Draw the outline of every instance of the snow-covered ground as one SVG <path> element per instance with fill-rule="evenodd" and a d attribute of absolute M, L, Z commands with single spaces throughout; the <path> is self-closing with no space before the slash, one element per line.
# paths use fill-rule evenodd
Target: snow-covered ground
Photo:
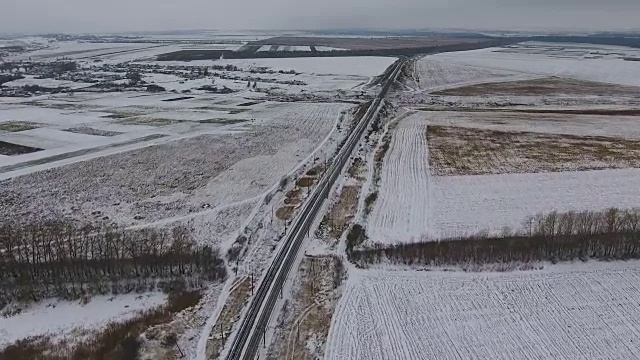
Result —
<path fill-rule="evenodd" d="M 226 44 L 212 44 L 200 45 L 178 44 L 173 44 L 171 45 L 167 45 L 148 47 L 142 48 L 120 53 L 106 55 L 101 57 L 108 63 L 115 63 L 131 61 L 152 60 L 156 58 L 159 55 L 186 50 L 236 50 L 242 46 L 240 45 Z"/>
<path fill-rule="evenodd" d="M 390 146 L 382 167 L 381 182 L 378 199 L 370 216 L 367 231 L 370 238 L 373 242 L 391 243 L 416 240 L 423 236 L 431 235 L 430 214 L 436 203 L 431 198 L 430 173 L 429 168 L 426 132 L 426 121 L 418 116 L 411 116 L 405 119 L 401 120 L 394 132 Z"/>
<path fill-rule="evenodd" d="M 278 51 L 311 51 L 311 50 L 310 46 L 292 46 L 274 45 L 276 46 L 269 45 L 265 45 L 260 47 L 257 51 L 259 52 Z"/>
<path fill-rule="evenodd" d="M 241 44 L 215 43 L 192 43 L 188 40 L 179 38 L 172 42 L 165 44 L 160 44 L 149 42 L 127 42 L 123 43 L 111 42 L 58 41 L 52 39 L 36 38 L 22 38 L 5 43 L 7 45 L 14 45 L 27 46 L 29 50 L 21 54 L 10 55 L 4 60 L 13 61 L 27 60 L 48 61 L 63 58 L 77 60 L 93 58 L 99 58 L 107 63 L 114 63 L 147 59 L 152 60 L 159 55 L 178 51 L 195 49 L 202 50 L 235 50 L 241 47 Z M 225 41 L 229 39 L 219 39 Z"/>
<path fill-rule="evenodd" d="M 431 226 L 411 228 L 417 232 L 434 233 L 440 238 L 469 235 L 488 229 L 490 234 L 498 235 L 505 226 L 515 230 L 521 230 L 527 217 L 540 213 L 578 211 L 601 211 L 611 207 L 624 208 L 632 208 L 640 206 L 640 169 L 621 169 L 537 174 L 511 174 L 468 176 L 432 176 L 429 188 L 430 198 L 414 193 L 414 204 L 426 201 L 430 202 L 429 221 Z M 390 232 L 387 238 L 393 238 Z"/>
<path fill-rule="evenodd" d="M 367 233 L 373 243 L 396 243 L 447 238 L 475 234 L 485 230 L 497 236 L 506 227 L 518 232 L 527 218 L 539 213 L 577 211 L 600 211 L 611 207 L 631 208 L 640 206 L 640 188 L 636 185 L 640 180 L 640 169 L 630 169 L 564 172 L 541 174 L 530 173 L 465 176 L 434 176 L 429 168 L 428 147 L 426 134 L 427 126 L 432 121 L 423 113 L 417 113 L 400 121 L 395 131 L 386 157 L 383 162 L 379 197 L 368 220 Z M 573 127 L 587 129 L 590 124 L 573 124 Z M 638 127 L 629 121 L 630 131 L 638 131 Z M 602 124 L 596 124 L 593 129 L 597 131 Z M 545 125 L 538 124 L 538 131 Z M 497 130 L 502 125 L 494 125 Z M 615 131 L 615 124 L 610 131 Z"/>
<path fill-rule="evenodd" d="M 71 218 L 87 222 L 117 225 L 131 229 L 187 226 L 197 242 L 215 247 L 224 255 L 241 234 L 247 237 L 246 251 L 236 264 L 230 264 L 230 281 L 234 281 L 231 269 L 237 266 L 238 276 L 256 275 L 267 266 L 285 228 L 285 222 L 273 217 L 274 210 L 283 205 L 285 194 L 294 188 L 296 179 L 320 161 L 331 157 L 347 134 L 355 101 L 364 101 L 379 89 L 363 87 L 394 62 L 394 58 L 324 58 L 239 60 L 242 71 L 209 70 L 205 75 L 192 67 L 231 64 L 232 60 L 193 62 L 158 62 L 153 59 L 157 54 L 184 49 L 236 49 L 242 40 L 220 38 L 220 44 L 202 44 L 198 42 L 101 44 L 51 41 L 47 49 L 42 42 L 29 45 L 32 51 L 11 58 L 44 63 L 27 72 L 27 78 L 9 83 L 13 94 L 27 94 L 24 85 L 80 87 L 80 80 L 101 83 L 93 89 L 20 98 L 0 97 L 0 141 L 43 149 L 34 153 L 0 157 L 0 190 L 4 217 L 24 215 L 20 219 Z M 70 333 L 80 320 L 88 334 L 108 321 L 127 318 L 104 304 L 103 318 L 91 320 L 84 312 L 100 312 L 91 306 L 109 300 L 98 297 L 83 308 L 61 302 L 54 307 L 39 304 L 20 315 L 0 320 L 0 347 L 28 335 L 50 332 Z M 225 305 L 217 299 L 223 284 L 213 284 L 195 310 L 197 316 L 187 321 L 181 313 L 170 324 L 178 323 L 180 347 L 191 357 L 201 355 L 198 339 L 205 344 L 215 320 L 215 306 Z M 39 66 L 46 70 L 49 61 L 63 58 L 78 61 L 78 71 L 42 80 L 37 79 Z M 139 72 L 145 81 L 163 86 L 168 92 L 150 93 L 122 77 L 131 71 Z M 196 89 L 204 85 L 227 87 L 235 91 L 225 95 Z M 51 327 L 39 332 L 41 325 L 31 320 L 35 314 L 50 320 Z M 274 72 L 251 73 L 254 67 L 267 67 Z M 246 88 L 247 77 L 257 82 L 256 88 Z M 296 70 L 295 74 L 280 74 L 278 70 Z M 25 322 L 22 327 L 13 326 L 17 322 Z"/>
<path fill-rule="evenodd" d="M 188 123 L 161 127 L 169 135 L 156 146 L 142 148 L 131 153 L 114 154 L 97 159 L 88 160 L 68 166 L 17 178 L 4 183 L 0 191 L 19 192 L 26 208 L 39 207 L 40 201 L 31 201 L 46 195 L 36 186 L 29 185 L 32 181 L 56 183 L 58 191 L 76 194 L 66 201 L 61 198 L 45 212 L 77 214 L 99 210 L 105 216 L 124 225 L 138 225 L 129 221 L 137 214 L 146 216 L 146 222 L 178 217 L 202 208 L 213 209 L 255 198 L 273 186 L 318 147 L 335 126 L 339 117 L 351 105 L 339 104 L 272 103 L 247 112 L 257 120 L 251 122 L 251 128 L 232 125 L 237 129 L 235 133 L 223 132 L 218 134 L 216 128 L 220 125 L 196 124 L 196 129 L 201 127 L 204 131 L 180 134 L 180 127 L 190 128 Z M 2 140 L 16 139 L 27 145 L 37 145 L 39 139 L 48 147 L 73 142 L 87 147 L 113 143 L 123 136 L 106 137 L 73 133 L 48 128 L 23 131 L 0 136 Z M 94 187 L 78 183 L 73 179 L 86 178 L 90 174 L 104 179 Z M 80 209 L 72 210 L 78 197 L 85 197 Z M 121 165 L 127 163 L 138 170 L 131 172 Z M 189 180 L 180 180 L 182 173 L 190 173 Z M 23 191 L 27 188 L 34 192 L 32 197 Z M 211 126 L 212 131 L 201 126 Z M 122 186 L 132 181 L 131 186 Z M 143 187 L 141 181 L 149 184 Z M 29 159 L 37 159 L 33 154 Z"/>
<path fill-rule="evenodd" d="M 47 128 L 35 129 L 42 137 L 55 126 L 89 125 L 95 128 L 112 124 L 116 129 L 125 130 L 127 126 L 134 127 L 130 135 L 149 132 L 148 128 L 136 129 L 135 125 L 117 125 L 119 118 L 105 118 L 94 115 L 121 111 L 182 120 L 190 124 L 212 115 L 255 119 L 248 125 L 232 125 L 234 131 L 225 133 L 215 130 L 219 125 L 209 124 L 214 130 L 198 130 L 202 123 L 189 130 L 188 124 L 158 126 L 155 131 L 167 133 L 167 138 L 132 149 L 114 149 L 69 159 L 69 166 L 60 167 L 58 162 L 22 169 L 24 175 L 1 183 L 0 192 L 15 192 L 27 208 L 48 202 L 41 183 L 55 184 L 55 201 L 44 212 L 73 217 L 73 213 L 84 213 L 81 218 L 99 221 L 106 216 L 110 220 L 133 228 L 185 225 L 192 229 L 196 242 L 221 248 L 223 254 L 248 224 L 259 232 L 247 258 L 246 264 L 241 264 L 240 273 L 254 272 L 265 266 L 278 240 L 279 229 L 263 229 L 263 224 L 270 224 L 272 206 L 278 206 L 282 193 L 276 193 L 269 206 L 264 206 L 264 197 L 269 193 L 274 193 L 281 179 L 311 164 L 315 156 L 326 158 L 335 150 L 345 133 L 350 117 L 346 115 L 340 131 L 335 128 L 352 104 L 332 103 L 286 103 L 264 102 L 241 107 L 236 105 L 248 102 L 241 97 L 202 97 L 176 102 L 161 101 L 176 95 L 157 95 L 136 97 L 131 94 L 82 95 L 82 107 L 71 110 L 60 110 L 45 107 L 31 115 L 44 119 L 53 113 L 63 122 L 66 115 L 78 116 L 73 124 L 56 124 L 55 116 L 48 119 Z M 180 346 L 193 355 L 194 339 L 209 336 L 200 334 L 204 319 L 187 328 L 190 340 L 182 336 Z M 40 105 L 67 103 L 63 98 L 54 96 Z M 11 103 L 6 113 L 9 120 L 12 111 L 24 108 Z M 62 142 L 67 133 L 57 129 L 58 135 L 50 137 Z M 86 135 L 70 133 L 68 140 L 83 139 Z M 99 218 L 92 215 L 94 204 L 101 209 Z M 214 294 L 205 306 L 212 306 L 219 294 Z M 146 214 L 142 220 L 132 219 L 133 213 Z M 35 193 L 29 194 L 16 188 L 23 185 Z M 226 110 L 242 110 L 241 114 L 229 114 Z M 20 338 L 22 333 L 15 333 L 10 341 Z M 87 327 L 97 329 L 89 322 Z M 279 222 L 276 227 L 285 227 Z M 83 119 L 85 112 L 90 115 Z"/>
<path fill-rule="evenodd" d="M 640 71 L 640 62 L 626 61 L 622 57 L 629 56 L 638 56 L 640 52 L 636 49 L 622 47 L 591 45 L 527 43 L 518 47 L 506 49 L 502 48 L 492 48 L 460 52 L 438 54 L 427 57 L 430 59 L 451 64 L 476 67 L 485 71 L 504 71 L 517 72 L 534 75 L 559 76 L 577 79 L 633 86 L 640 86 L 640 79 L 637 75 Z"/>
<path fill-rule="evenodd" d="M 135 64 L 177 67 L 188 67 L 201 68 L 205 67 L 233 65 L 242 70 L 230 72 L 226 71 L 213 71 L 209 73 L 218 73 L 218 77 L 211 75 L 199 79 L 187 80 L 178 75 L 146 74 L 144 80 L 156 83 L 170 90 L 182 91 L 187 90 L 196 93 L 204 93 L 196 89 L 204 85 L 210 85 L 232 89 L 238 91 L 246 91 L 248 81 L 257 82 L 257 88 L 263 92 L 267 91 L 272 94 L 320 95 L 324 92 L 330 92 L 333 97 L 338 90 L 342 93 L 349 93 L 354 92 L 358 94 L 366 90 L 361 87 L 369 83 L 372 78 L 383 73 L 396 59 L 389 57 L 311 57 L 301 58 L 198 60 L 188 62 L 174 61 L 140 61 Z M 250 72 L 257 68 L 265 68 L 273 73 Z M 279 73 L 281 71 L 286 72 L 295 71 L 295 74 Z"/>
<path fill-rule="evenodd" d="M 86 59 L 92 57 L 101 56 L 109 54 L 122 53 L 157 47 L 155 44 L 143 43 L 97 43 L 70 41 L 51 42 L 47 48 L 28 52 L 21 54 L 8 57 L 4 60 L 10 61 L 29 60 L 54 60 L 59 58 L 74 59 Z"/>
<path fill-rule="evenodd" d="M 420 103 L 428 112 L 414 111 L 399 117 L 380 171 L 380 182 L 368 190 L 379 192 L 371 213 L 364 216 L 368 245 L 431 241 L 480 233 L 493 235 L 522 230 L 526 218 L 540 213 L 578 211 L 601 211 L 611 207 L 636 208 L 640 206 L 640 169 L 629 168 L 635 163 L 621 164 L 617 170 L 565 171 L 584 158 L 567 159 L 563 172 L 452 176 L 436 176 L 430 167 L 427 125 L 463 126 L 468 134 L 476 129 L 563 135 L 581 143 L 586 153 L 598 150 L 597 142 L 622 143 L 617 139 L 638 140 L 640 133 L 637 116 L 600 115 L 516 113 L 512 110 L 602 109 L 625 110 L 638 108 L 633 88 L 620 86 L 620 92 L 610 93 L 611 87 L 599 90 L 600 84 L 570 83 L 574 91 L 563 93 L 560 86 L 544 93 L 544 83 L 538 94 L 500 95 L 447 96 L 435 91 L 475 84 L 554 77 L 640 87 L 640 63 L 622 60 L 626 56 L 638 56 L 638 49 L 585 45 L 528 43 L 508 47 L 432 55 L 416 61 L 414 74 L 406 73 L 404 87 L 393 95 L 400 103 L 414 107 Z M 529 271 L 467 273 L 460 270 L 414 271 L 383 264 L 368 270 L 350 268 L 346 289 L 333 317 L 325 359 L 625 359 L 640 357 L 639 327 L 640 261 L 606 263 L 591 261 L 556 265 L 543 264 L 544 269 Z M 447 150 L 447 142 L 468 145 L 469 152 L 480 151 L 472 147 L 471 137 L 447 138 L 445 132 L 440 145 Z M 520 145 L 507 161 L 523 163 L 524 142 L 506 136 L 502 141 L 511 141 Z M 455 151 L 441 151 L 457 166 L 465 167 L 456 162 Z M 479 108 L 483 111 L 460 112 L 460 108 Z M 582 85 L 590 88 L 582 92 L 575 90 Z M 495 173 L 502 172 L 498 158 Z M 501 108 L 494 112 L 484 111 L 488 108 Z M 591 140 L 588 136 L 608 137 Z M 573 146 L 559 141 L 559 146 Z M 536 153 L 533 146 L 525 150 Z M 495 142 L 486 146 L 500 146 Z"/>
<path fill-rule="evenodd" d="M 97 329 L 112 322 L 124 321 L 133 317 L 141 311 L 152 309 L 165 303 L 167 296 L 161 293 L 147 293 L 142 295 L 132 294 L 113 296 L 95 296 L 85 305 L 78 302 L 51 300 L 42 301 L 32 305 L 16 315 L 8 317 L 0 317 L 0 349 L 18 340 L 33 336 L 51 336 L 55 339 L 68 336 L 74 338 L 73 332 L 77 331 Z"/>
<path fill-rule="evenodd" d="M 321 75 L 353 75 L 369 77 L 380 75 L 389 66 L 395 62 L 398 58 L 388 57 L 308 57 L 304 58 L 275 58 L 253 59 L 231 59 L 209 60 L 195 60 L 187 63 L 183 62 L 170 61 L 166 62 L 153 62 L 157 64 L 198 66 L 217 65 L 234 65 L 243 69 L 249 69 L 253 67 L 264 67 L 269 68 L 275 71 L 288 71 L 293 70 L 302 73 Z"/>
<path fill-rule="evenodd" d="M 60 80 L 50 79 L 37 79 L 33 76 L 27 76 L 23 79 L 15 80 L 10 82 L 4 83 L 3 86 L 10 87 L 21 87 L 29 85 L 37 85 L 43 87 L 56 88 L 61 87 L 73 89 L 78 89 L 90 86 L 93 84 L 77 82 Z"/>
<path fill-rule="evenodd" d="M 640 139 L 640 128 L 637 116 L 611 115 L 583 115 L 561 114 L 537 114 L 497 112 L 431 111 L 421 112 L 421 116 L 428 120 L 428 124 L 450 126 L 508 132 L 527 132 L 562 135 L 593 136 L 598 136 L 636 140 Z M 573 110 L 581 107 L 572 107 Z M 583 110 L 589 107 L 582 107 Z"/>
<path fill-rule="evenodd" d="M 315 47 L 317 51 L 336 51 L 343 50 L 347 50 L 349 49 L 341 48 L 332 47 L 322 46 L 317 46 Z"/>
<path fill-rule="evenodd" d="M 407 84 L 416 90 L 425 91 L 436 91 L 456 87 L 487 82 L 506 81 L 525 79 L 529 79 L 535 76 L 533 76 L 519 72 L 485 68 L 460 64 L 448 60 L 440 59 L 435 56 L 427 56 L 421 58 L 414 63 L 414 69 L 411 80 Z"/>
<path fill-rule="evenodd" d="M 296 46 L 276 45 L 275 50 L 272 49 L 272 45 L 263 45 L 257 50 L 258 52 L 279 51 L 304 51 L 311 52 L 311 46 Z M 315 46 L 316 51 L 328 51 L 347 50 L 347 49 L 331 47 L 321 46 Z"/>
<path fill-rule="evenodd" d="M 325 360 L 352 359 L 622 359 L 639 358 L 640 344 L 637 340 L 640 329 L 640 263 L 635 262 L 571 264 L 547 267 L 540 271 L 501 273 L 480 273 L 354 270 L 350 272 L 347 288 L 333 318 Z"/>

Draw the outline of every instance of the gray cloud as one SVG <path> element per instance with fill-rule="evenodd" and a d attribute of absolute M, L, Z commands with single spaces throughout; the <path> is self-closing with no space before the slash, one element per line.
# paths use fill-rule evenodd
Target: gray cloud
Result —
<path fill-rule="evenodd" d="M 640 3 L 636 0 L 323 0 L 108 0 L 0 0 L 0 32 L 117 32 L 147 30 L 192 29 L 297 29 L 344 28 L 395 29 L 402 28 L 432 28 L 545 29 L 626 29 L 640 27 Z"/>

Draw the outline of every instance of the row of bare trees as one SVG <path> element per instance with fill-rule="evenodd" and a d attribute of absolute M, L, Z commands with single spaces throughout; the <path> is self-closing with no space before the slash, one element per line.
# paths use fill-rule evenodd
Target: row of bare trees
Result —
<path fill-rule="evenodd" d="M 198 286 L 204 281 L 220 280 L 226 278 L 226 267 L 217 250 L 208 247 L 196 246 L 187 228 L 177 227 L 169 230 L 147 229 L 132 231 L 105 227 L 81 226 L 58 221 L 29 225 L 5 224 L 0 226 L 0 308 L 11 301 L 34 301 L 48 297 L 75 298 L 85 295 L 138 291 L 175 286 L 192 288 Z"/>
<path fill-rule="evenodd" d="M 449 239 L 445 241 L 428 241 L 391 246 L 377 245 L 370 248 L 349 250 L 350 259 L 360 267 L 385 261 L 396 264 L 439 266 L 499 264 L 518 262 L 525 263 L 543 261 L 551 262 L 594 259 L 610 260 L 617 259 L 640 259 L 640 209 L 621 210 L 617 209 L 610 209 L 604 212 L 577 212 L 540 214 L 527 219 L 521 230 L 514 232 L 506 228 L 500 236 L 489 236 L 485 234 L 462 238 Z"/>

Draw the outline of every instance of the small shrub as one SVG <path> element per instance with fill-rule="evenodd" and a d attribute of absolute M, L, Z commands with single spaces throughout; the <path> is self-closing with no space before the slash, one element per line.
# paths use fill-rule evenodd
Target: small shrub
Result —
<path fill-rule="evenodd" d="M 351 229 L 347 235 L 346 241 L 347 253 L 351 253 L 354 248 L 360 245 L 365 242 L 367 238 L 365 230 L 363 226 L 359 224 L 355 224 Z"/>
<path fill-rule="evenodd" d="M 185 291 L 178 293 L 170 295 L 168 301 L 167 310 L 172 313 L 176 313 L 185 309 L 190 308 L 195 306 L 199 303 L 202 298 L 202 292 L 198 290 L 194 291 Z"/>
<path fill-rule="evenodd" d="M 286 187 L 289 181 L 290 180 L 286 177 L 284 177 L 280 180 L 279 185 L 279 191 L 283 191 Z"/>
<path fill-rule="evenodd" d="M 373 206 L 377 200 L 378 196 L 378 192 L 377 191 L 368 195 L 366 199 L 365 200 L 365 210 L 368 215 L 372 210 Z"/>

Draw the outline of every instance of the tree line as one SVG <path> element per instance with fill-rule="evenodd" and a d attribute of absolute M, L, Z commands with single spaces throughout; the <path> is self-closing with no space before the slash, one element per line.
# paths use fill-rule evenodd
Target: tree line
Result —
<path fill-rule="evenodd" d="M 351 261 L 362 267 L 382 262 L 389 262 L 395 264 L 436 266 L 478 265 L 520 262 L 525 263 L 545 261 L 555 262 L 592 259 L 611 260 L 636 259 L 640 258 L 640 209 L 621 210 L 613 208 L 603 212 L 594 212 L 590 211 L 578 212 L 538 214 L 527 219 L 519 231 L 515 232 L 505 228 L 500 236 L 489 236 L 481 233 L 470 237 L 461 237 L 438 241 L 426 241 L 388 246 L 380 243 L 367 248 L 358 248 L 348 247 L 347 252 Z M 357 238 L 365 237 L 364 233 L 359 233 Z"/>
<path fill-rule="evenodd" d="M 97 294 L 112 294 L 153 290 L 175 291 L 200 287 L 204 281 L 223 280 L 226 276 L 226 267 L 217 250 L 207 246 L 198 246 L 192 239 L 188 228 L 176 227 L 168 230 L 146 229 L 131 231 L 111 227 L 79 226 L 66 222 L 57 221 L 31 225 L 0 224 L 0 309 L 12 301 L 29 302 L 51 297 L 70 299 Z"/>

